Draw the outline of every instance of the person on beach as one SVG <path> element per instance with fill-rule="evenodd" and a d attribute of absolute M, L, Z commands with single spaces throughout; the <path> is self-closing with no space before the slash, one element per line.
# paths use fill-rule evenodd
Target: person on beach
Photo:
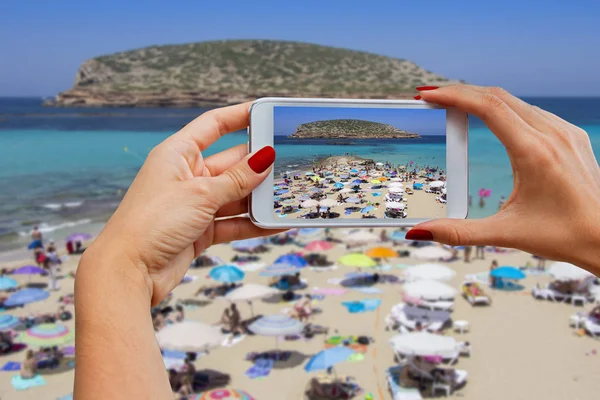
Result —
<path fill-rule="evenodd" d="M 34 249 L 37 248 L 42 247 L 43 249 L 43 241 L 42 234 L 38 227 L 39 226 L 34 226 L 31 235 L 32 242 L 30 246 L 34 248 Z"/>
<path fill-rule="evenodd" d="M 74 398 L 97 399 L 168 398 L 173 396 L 153 327 L 150 308 L 160 303 L 181 281 L 194 258 L 211 245 L 279 233 L 257 227 L 249 219 L 236 216 L 247 212 L 247 196 L 270 174 L 275 157 L 274 149 L 268 146 L 246 155 L 246 143 L 204 158 L 203 154 L 220 136 L 248 127 L 250 103 L 207 111 L 153 149 L 112 217 L 81 258 L 75 282 L 76 338 L 77 342 Z M 471 246 L 486 245 L 515 248 L 555 260 L 571 262 L 599 276 L 600 228 L 598 213 L 600 202 L 600 171 L 586 132 L 552 114 L 532 106 L 502 90 L 461 84 L 439 88 L 423 87 L 418 93 L 425 102 L 457 108 L 482 119 L 506 147 L 514 172 L 515 187 L 502 210 L 490 217 L 482 219 L 436 219 L 416 225 L 406 235 L 407 240 L 430 240 L 453 246 Z M 560 196 L 556 196 L 556 187 L 561 187 Z"/>
<path fill-rule="evenodd" d="M 25 359 L 21 365 L 20 376 L 23 379 L 30 379 L 35 377 L 37 373 L 37 367 L 34 350 L 28 349 L 26 353 Z"/>
<path fill-rule="evenodd" d="M 470 263 L 471 259 L 472 246 L 465 246 L 464 251 L 464 262 L 466 263 Z"/>
<path fill-rule="evenodd" d="M 54 241 L 50 241 L 46 253 L 46 260 L 45 265 L 49 271 L 49 290 L 55 291 L 59 289 L 57 281 L 58 277 L 58 268 L 61 263 L 60 257 L 58 255 L 56 247 Z"/>
<path fill-rule="evenodd" d="M 498 269 L 498 264 L 497 260 L 493 260 L 490 266 L 489 271 L 489 283 L 492 288 L 496 287 L 496 278 L 491 274 L 497 267 Z"/>
<path fill-rule="evenodd" d="M 483 260 L 485 260 L 485 246 L 476 246 L 476 253 L 475 258 Z"/>

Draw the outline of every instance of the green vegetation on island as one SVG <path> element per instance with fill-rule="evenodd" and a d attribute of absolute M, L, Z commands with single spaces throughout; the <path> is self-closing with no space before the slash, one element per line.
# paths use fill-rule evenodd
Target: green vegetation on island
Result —
<path fill-rule="evenodd" d="M 353 119 L 334 119 L 311 122 L 299 125 L 294 133 L 289 136 L 290 138 L 299 139 L 311 138 L 316 139 L 379 139 L 385 138 L 396 139 L 402 139 L 419 138 L 420 135 L 396 128 L 392 125 L 369 121 Z"/>

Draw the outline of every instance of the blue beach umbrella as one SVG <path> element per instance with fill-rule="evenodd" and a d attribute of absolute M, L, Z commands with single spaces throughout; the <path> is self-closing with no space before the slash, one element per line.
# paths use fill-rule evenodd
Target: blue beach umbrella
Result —
<path fill-rule="evenodd" d="M 391 233 L 389 237 L 394 241 L 401 241 L 406 240 L 406 232 L 401 230 L 396 230 Z"/>
<path fill-rule="evenodd" d="M 327 171 L 323 174 L 326 176 L 329 176 L 333 175 L 333 172 L 329 171 Z"/>
<path fill-rule="evenodd" d="M 261 246 L 265 244 L 266 243 L 264 238 L 250 238 L 252 239 L 248 239 L 236 241 L 232 242 L 232 247 L 236 250 L 252 250 Z"/>
<path fill-rule="evenodd" d="M 230 283 L 237 282 L 243 280 L 245 276 L 245 272 L 233 265 L 224 265 L 213 268 L 209 273 L 209 276 L 213 279 L 219 282 Z"/>
<path fill-rule="evenodd" d="M 13 328 L 21 323 L 20 319 L 14 316 L 10 315 L 0 315 L 0 331 Z"/>
<path fill-rule="evenodd" d="M 347 203 L 352 203 L 357 204 L 355 203 L 360 203 L 360 199 L 356 197 L 351 197 L 347 199 L 346 200 Z"/>
<path fill-rule="evenodd" d="M 329 369 L 337 364 L 348 360 L 350 356 L 354 354 L 354 352 L 351 348 L 344 346 L 337 346 L 319 352 L 308 361 L 304 368 L 306 372 L 309 372 Z"/>
<path fill-rule="evenodd" d="M 294 275 L 300 271 L 300 269 L 296 267 L 290 265 L 284 264 L 276 264 L 278 265 L 273 265 L 266 268 L 258 274 L 261 276 L 266 277 L 278 277 L 286 275 Z"/>
<path fill-rule="evenodd" d="M 522 271 L 514 267 L 508 266 L 501 266 L 493 270 L 490 275 L 497 278 L 517 280 L 525 278 L 527 276 Z"/>
<path fill-rule="evenodd" d="M 280 186 L 276 185 L 273 187 L 273 190 L 279 190 L 282 188 Z"/>
<path fill-rule="evenodd" d="M 348 179 L 350 177 L 346 174 L 342 174 L 341 176 L 340 174 L 340 178 L 344 179 Z"/>
<path fill-rule="evenodd" d="M 343 188 L 344 186 L 344 184 L 340 182 L 338 182 L 333 185 L 335 189 L 336 188 Z"/>
<path fill-rule="evenodd" d="M 11 307 L 15 306 L 19 306 L 34 302 L 44 300 L 50 296 L 48 292 L 41 289 L 35 288 L 27 288 L 18 291 L 12 294 L 5 302 L 5 306 Z"/>
<path fill-rule="evenodd" d="M 350 172 L 353 173 L 357 173 L 360 172 L 356 169 L 351 169 Z"/>
<path fill-rule="evenodd" d="M 280 195 L 284 194 L 289 192 L 289 189 L 281 189 L 283 190 L 279 190 L 275 192 L 275 194 Z"/>
<path fill-rule="evenodd" d="M 3 276 L 1 277 L 0 278 L 0 290 L 9 290 L 17 287 L 18 285 L 17 281 L 9 277 Z"/>
<path fill-rule="evenodd" d="M 301 268 L 305 267 L 307 265 L 307 261 L 299 255 L 295 254 L 286 254 L 279 257 L 275 260 L 274 265 L 279 265 L 283 264 L 286 265 L 286 264 L 294 267 Z"/>
<path fill-rule="evenodd" d="M 364 208 L 361 211 L 361 213 L 368 213 L 376 209 L 375 208 L 374 206 L 368 206 Z"/>
<path fill-rule="evenodd" d="M 312 236 L 318 234 L 322 231 L 320 228 L 302 228 L 298 230 L 298 234 L 301 236 L 307 237 L 308 236 Z"/>
<path fill-rule="evenodd" d="M 356 179 L 351 182 L 354 184 L 362 184 L 362 180 L 358 179 Z"/>
<path fill-rule="evenodd" d="M 313 176 L 316 175 L 312 172 L 306 172 L 305 175 L 308 176 Z"/>

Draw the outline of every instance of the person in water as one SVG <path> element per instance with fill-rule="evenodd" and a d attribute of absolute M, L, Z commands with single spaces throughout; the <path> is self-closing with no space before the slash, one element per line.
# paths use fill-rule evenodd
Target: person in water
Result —
<path fill-rule="evenodd" d="M 84 253 L 80 261 L 75 282 L 75 304 L 77 317 L 74 398 L 97 399 L 155 399 L 172 398 L 172 391 L 153 327 L 150 308 L 160 303 L 181 282 L 192 260 L 212 245 L 278 233 L 255 226 L 248 218 L 235 217 L 247 212 L 247 196 L 271 173 L 275 150 L 268 146 L 246 155 L 246 144 L 206 157 L 202 155 L 219 137 L 248 127 L 250 103 L 207 111 L 158 145 L 151 151 L 116 211 L 101 233 Z M 472 246 L 485 245 L 516 248 L 551 259 L 573 263 L 600 276 L 600 226 L 597 222 L 600 208 L 600 170 L 585 131 L 548 112 L 532 106 L 502 90 L 461 84 L 437 88 L 428 87 L 420 88 L 419 94 L 425 102 L 459 109 L 481 119 L 505 146 L 514 171 L 514 188 L 509 201 L 496 215 L 482 219 L 435 219 L 416 225 L 406 235 L 407 240 L 429 240 L 453 246 Z M 508 349 L 511 343 L 498 343 Z M 585 182 L 585 191 L 581 191 L 581 182 Z M 562 194 L 556 197 L 557 186 Z"/>

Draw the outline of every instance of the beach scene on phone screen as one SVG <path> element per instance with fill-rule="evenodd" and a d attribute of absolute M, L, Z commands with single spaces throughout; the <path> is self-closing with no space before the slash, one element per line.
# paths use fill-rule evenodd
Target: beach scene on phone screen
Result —
<path fill-rule="evenodd" d="M 277 155 L 274 168 L 273 211 L 276 218 L 327 219 L 392 219 L 445 217 L 447 201 L 446 184 L 446 110 L 434 109 L 291 106 L 274 106 L 274 145 Z"/>

